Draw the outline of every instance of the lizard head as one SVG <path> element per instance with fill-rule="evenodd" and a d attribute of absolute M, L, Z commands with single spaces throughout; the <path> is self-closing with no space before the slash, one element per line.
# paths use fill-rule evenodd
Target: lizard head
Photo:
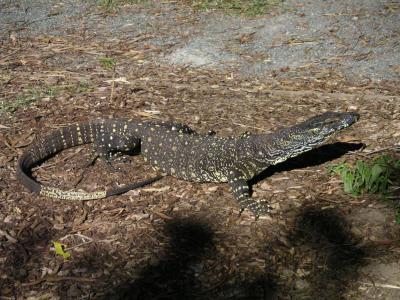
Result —
<path fill-rule="evenodd" d="M 262 158 L 270 164 L 275 164 L 310 150 L 324 143 L 335 133 L 354 124 L 359 118 L 359 114 L 352 112 L 346 112 L 342 113 L 338 112 L 327 112 L 311 118 L 303 122 L 293 126 L 279 130 L 268 136 L 269 141 L 264 144 L 265 146 L 263 150 L 258 153 L 264 157 Z"/>
<path fill-rule="evenodd" d="M 303 141 L 304 145 L 307 145 L 311 147 L 319 145 L 323 143 L 333 134 L 341 130 L 350 126 L 356 122 L 359 118 L 359 114 L 352 112 L 338 113 L 340 112 L 327 112 L 320 115 L 311 118 L 299 124 L 292 127 L 293 134 L 294 140 Z"/>

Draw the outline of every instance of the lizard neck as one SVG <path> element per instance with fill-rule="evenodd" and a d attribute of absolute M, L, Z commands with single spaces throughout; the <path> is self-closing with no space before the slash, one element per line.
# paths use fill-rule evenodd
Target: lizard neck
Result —
<path fill-rule="evenodd" d="M 305 143 L 302 139 L 298 139 L 295 133 L 287 128 L 271 134 L 265 134 L 253 135 L 252 140 L 254 155 L 257 159 L 259 161 L 264 163 L 266 167 L 277 164 L 281 162 L 285 161 L 290 158 L 310 150 L 317 145 L 312 145 Z"/>

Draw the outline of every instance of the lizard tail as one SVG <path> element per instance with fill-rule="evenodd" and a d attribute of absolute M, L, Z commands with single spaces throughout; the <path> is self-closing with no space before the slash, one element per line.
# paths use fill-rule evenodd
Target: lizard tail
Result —
<path fill-rule="evenodd" d="M 22 155 L 19 159 L 17 164 L 16 171 L 16 176 L 25 187 L 31 192 L 39 193 L 42 187 L 42 185 L 36 181 L 31 178 L 28 174 L 28 171 L 30 174 L 30 169 L 35 163 L 31 154 L 31 152 L 26 152 L 22 154 Z"/>
<path fill-rule="evenodd" d="M 122 194 L 128 191 L 151 183 L 161 178 L 163 176 L 158 176 L 150 179 L 109 190 L 104 190 L 92 192 L 69 190 L 63 190 L 53 187 L 44 186 L 32 178 L 30 175 L 32 167 L 36 165 L 45 159 L 65 149 L 83 144 L 92 143 L 94 140 L 94 132 L 98 131 L 98 127 L 104 128 L 108 125 L 108 121 L 100 121 L 98 122 L 90 122 L 74 124 L 55 131 L 53 133 L 39 141 L 35 142 L 27 151 L 22 154 L 18 161 L 16 168 L 16 176 L 25 187 L 31 192 L 37 193 L 42 196 L 66 200 L 92 200 L 105 198 L 110 196 Z"/>
<path fill-rule="evenodd" d="M 32 167 L 49 157 L 65 149 L 75 146 L 92 142 L 88 133 L 94 130 L 95 124 L 87 122 L 85 123 L 79 123 L 58 129 L 47 136 L 38 140 L 31 145 L 29 149 L 22 154 L 17 163 L 16 170 L 16 176 L 25 187 L 31 192 L 38 193 L 41 195 L 50 195 L 50 194 L 56 198 L 65 197 L 69 195 L 63 194 L 60 190 L 49 187 L 45 187 L 30 176 Z M 95 196 L 101 196 L 99 194 Z"/>
<path fill-rule="evenodd" d="M 129 184 L 119 187 L 109 190 L 106 193 L 106 197 L 118 195 L 122 194 L 134 189 L 147 185 L 159 180 L 164 177 L 162 175 L 158 175 L 158 176 L 135 183 L 131 184 Z"/>
<path fill-rule="evenodd" d="M 40 195 L 58 199 L 69 200 L 76 200 L 80 201 L 87 200 L 93 200 L 106 198 L 108 197 L 122 194 L 134 189 L 150 184 L 162 178 L 164 176 L 158 175 L 158 176 L 135 183 L 126 185 L 112 189 L 108 190 L 91 192 L 79 191 L 75 191 L 73 190 L 67 191 L 52 187 L 42 187 L 39 193 Z"/>
<path fill-rule="evenodd" d="M 151 183 L 161 178 L 161 176 L 156 177 L 139 182 L 112 189 L 93 192 L 77 191 L 72 190 L 66 191 L 53 187 L 44 186 L 32 178 L 30 175 L 32 167 L 49 157 L 65 149 L 84 144 L 93 143 L 96 137 L 110 141 L 112 139 L 107 134 L 120 127 L 125 129 L 126 125 L 123 119 L 110 121 L 104 120 L 100 120 L 93 122 L 80 123 L 61 128 L 40 140 L 35 142 L 27 151 L 22 154 L 18 161 L 16 171 L 17 177 L 21 182 L 29 191 L 40 195 L 58 199 L 69 200 L 92 200 L 105 198 L 111 196 L 122 194 L 128 191 Z"/>

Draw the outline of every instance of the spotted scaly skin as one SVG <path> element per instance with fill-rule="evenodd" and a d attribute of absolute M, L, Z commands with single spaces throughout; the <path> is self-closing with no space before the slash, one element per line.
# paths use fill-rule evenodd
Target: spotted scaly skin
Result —
<path fill-rule="evenodd" d="M 144 123 L 130 119 L 111 119 L 107 120 L 98 120 L 82 123 L 71 124 L 54 131 L 49 135 L 33 143 L 22 155 L 18 160 L 16 173 L 17 177 L 29 191 L 37 193 L 41 195 L 58 199 L 71 200 L 92 200 L 105 198 L 110 196 L 124 193 L 132 189 L 149 184 L 163 177 L 159 176 L 137 183 L 131 184 L 114 189 L 91 192 L 79 191 L 71 190 L 67 191 L 52 187 L 43 186 L 29 176 L 32 167 L 38 164 L 47 158 L 65 149 L 84 144 L 92 143 L 95 151 L 98 155 L 108 161 L 113 153 L 117 153 L 134 151 L 140 147 L 140 135 L 136 134 L 144 127 Z M 195 132 L 187 126 L 178 123 L 166 122 L 157 122 L 157 126 L 165 127 L 173 131 L 188 134 L 195 134 Z M 154 126 L 156 122 L 146 122 L 146 126 Z"/>
<path fill-rule="evenodd" d="M 103 120 L 73 125 L 59 130 L 35 145 L 21 157 L 17 170 L 18 177 L 28 189 L 50 197 L 65 199 L 85 200 L 102 198 L 119 193 L 113 190 L 90 193 L 60 190 L 42 186 L 26 175 L 30 168 L 47 157 L 64 149 L 84 143 L 94 143 L 95 149 L 104 156 L 111 152 L 126 151 L 133 150 L 140 146 L 141 152 L 150 164 L 164 173 L 185 180 L 197 182 L 228 182 L 230 188 L 242 209 L 249 208 L 256 216 L 270 212 L 270 206 L 263 200 L 258 200 L 250 197 L 248 181 L 255 176 L 271 166 L 310 150 L 324 143 L 335 133 L 355 123 L 359 117 L 358 113 L 350 112 L 341 113 L 335 112 L 328 112 L 309 119 L 299 124 L 268 134 L 254 134 L 246 133 L 236 137 L 221 138 L 213 134 L 202 135 L 197 133 L 189 127 L 181 124 L 160 122 L 141 122 L 128 119 L 119 119 Z"/>
<path fill-rule="evenodd" d="M 271 210 L 265 200 L 257 200 L 250 197 L 248 181 L 269 167 L 310 150 L 324 143 L 332 134 L 353 124 L 358 120 L 359 115 L 355 113 L 342 113 L 329 112 L 312 118 L 300 124 L 269 134 L 253 134 L 247 133 L 237 137 L 223 138 L 206 135 L 188 135 L 172 132 L 167 128 L 161 128 L 157 130 L 157 135 L 149 135 L 141 141 L 143 155 L 148 159 L 151 164 L 166 173 L 182 179 L 197 182 L 228 182 L 231 190 L 242 209 L 247 208 L 257 215 L 264 214 Z"/>

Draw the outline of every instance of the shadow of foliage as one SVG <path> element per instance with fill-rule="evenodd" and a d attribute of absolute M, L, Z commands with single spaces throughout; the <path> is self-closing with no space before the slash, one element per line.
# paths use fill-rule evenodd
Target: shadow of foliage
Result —
<path fill-rule="evenodd" d="M 174 220 L 166 224 L 165 232 L 170 238 L 170 242 L 166 250 L 166 256 L 161 259 L 157 264 L 149 266 L 141 271 L 138 279 L 130 284 L 126 284 L 119 289 L 118 293 L 105 297 L 108 299 L 187 299 L 191 298 L 196 288 L 200 285 L 195 276 L 196 269 L 203 256 L 213 248 L 213 232 L 207 225 L 197 221 L 181 220 Z"/>
<path fill-rule="evenodd" d="M 313 258 L 311 271 L 305 278 L 310 284 L 311 289 L 307 291 L 307 295 L 313 299 L 342 299 L 349 286 L 355 279 L 359 277 L 358 268 L 362 266 L 364 262 L 363 258 L 367 256 L 367 249 L 357 245 L 357 241 L 351 232 L 349 225 L 341 214 L 336 209 L 322 209 L 318 207 L 308 207 L 297 217 L 295 229 L 291 237 L 292 241 L 297 244 L 297 248 Z"/>
<path fill-rule="evenodd" d="M 165 233 L 170 236 L 170 242 L 166 249 L 166 255 L 160 259 L 157 264 L 151 265 L 140 272 L 139 276 L 134 282 L 126 283 L 108 294 L 103 299 L 215 299 L 261 299 L 265 300 L 272 299 L 275 284 L 271 276 L 266 275 L 262 275 L 254 281 L 247 281 L 239 280 L 244 277 L 237 273 L 237 279 L 231 284 L 226 284 L 208 289 L 204 288 L 197 278 L 196 272 L 203 272 L 202 266 L 205 258 L 214 256 L 214 244 L 213 240 L 214 234 L 210 227 L 207 224 L 197 221 L 182 219 L 167 222 Z"/>
<path fill-rule="evenodd" d="M 31 267 L 35 265 L 40 265 L 43 257 L 43 251 L 48 248 L 55 231 L 52 226 L 52 225 L 47 219 L 37 216 L 36 216 L 29 225 L 25 225 L 16 234 L 17 242 L 13 243 L 4 243 L 0 237 L 0 251 L 5 258 L 5 262 L 0 267 L 0 273 L 7 278 L 6 279 L 2 278 L 0 281 L 0 297 L 2 291 L 5 291 L 13 295 L 19 295 L 19 284 L 25 282 L 29 276 L 40 275 L 40 269 Z M 11 231 L 12 232 L 14 228 L 8 224 L 4 224 L 0 223 L 0 228 Z M 1 291 L 1 287 L 7 287 L 7 288 Z M 10 296 L 6 294 L 5 296 Z"/>
<path fill-rule="evenodd" d="M 276 290 L 276 286 L 275 275 L 266 273 L 251 281 L 242 281 L 239 279 L 233 283 L 224 285 L 212 292 L 204 293 L 203 297 L 199 297 L 196 299 L 219 299 L 223 300 L 227 299 L 250 300 L 268 300 L 277 299 L 275 294 Z"/>

